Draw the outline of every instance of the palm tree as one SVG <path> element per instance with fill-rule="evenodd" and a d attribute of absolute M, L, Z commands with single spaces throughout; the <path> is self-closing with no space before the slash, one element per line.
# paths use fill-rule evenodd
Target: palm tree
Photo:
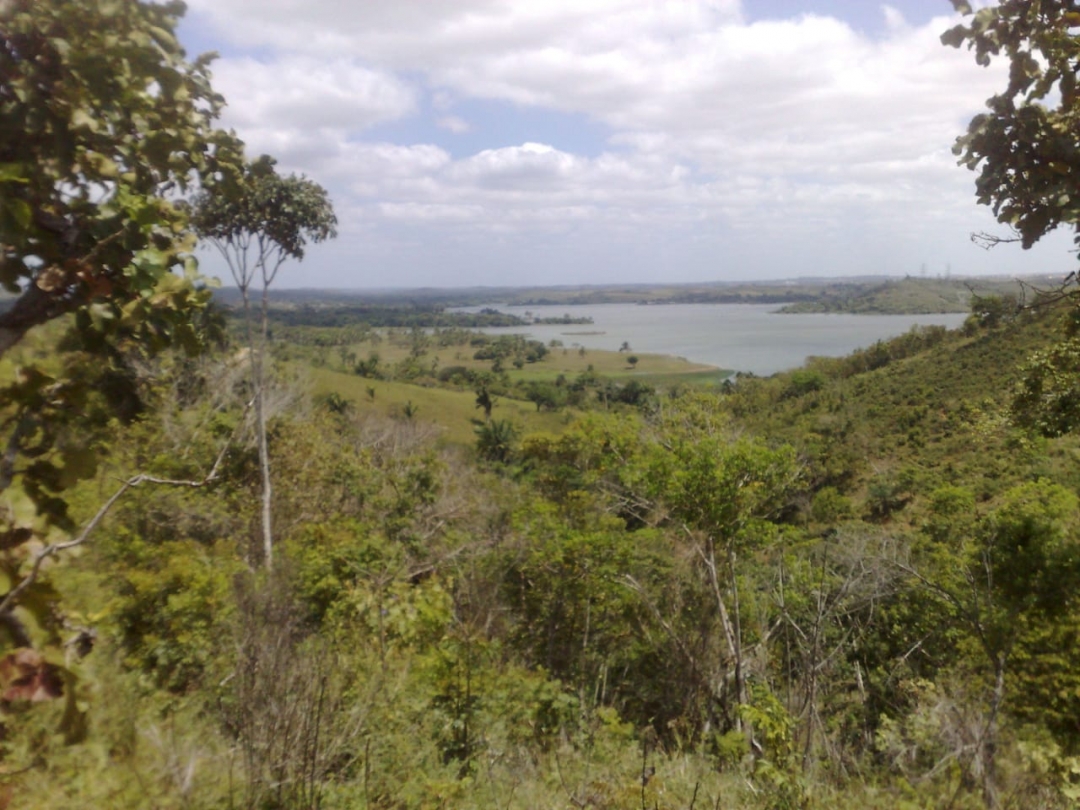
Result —
<path fill-rule="evenodd" d="M 514 446 L 519 435 L 517 427 L 508 420 L 502 420 L 494 419 L 476 425 L 475 430 L 477 437 L 477 450 L 481 457 L 490 461 L 501 464 L 509 463 L 514 454 Z"/>

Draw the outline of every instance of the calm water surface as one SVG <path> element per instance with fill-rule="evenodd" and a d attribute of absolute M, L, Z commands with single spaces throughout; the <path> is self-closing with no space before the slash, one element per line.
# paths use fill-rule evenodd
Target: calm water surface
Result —
<path fill-rule="evenodd" d="M 490 333 L 523 333 L 545 342 L 561 340 L 566 346 L 616 350 L 626 341 L 634 352 L 668 354 L 724 368 L 767 375 L 801 365 L 808 356 L 840 356 L 883 339 L 902 334 L 915 325 L 942 325 L 953 328 L 963 324 L 965 314 L 910 315 L 776 314 L 777 305 L 672 304 L 650 305 L 622 304 L 516 307 L 492 304 L 498 310 L 524 316 L 527 311 L 536 317 L 593 317 L 593 325 L 537 325 L 525 327 L 485 329 Z"/>

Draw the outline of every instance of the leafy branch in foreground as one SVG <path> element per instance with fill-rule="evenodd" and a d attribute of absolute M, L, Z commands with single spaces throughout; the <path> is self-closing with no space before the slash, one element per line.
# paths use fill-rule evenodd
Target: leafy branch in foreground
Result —
<path fill-rule="evenodd" d="M 34 360 L 20 355 L 13 375 L 0 390 L 0 427 L 3 457 L 0 461 L 0 544 L 3 570 L 13 590 L 31 540 L 54 556 L 64 544 L 52 543 L 52 533 L 75 531 L 67 506 L 72 488 L 95 472 L 113 425 L 130 426 L 146 408 L 146 359 L 172 345 L 194 354 L 207 343 L 210 294 L 196 276 L 195 243 L 181 195 L 212 178 L 223 186 L 238 176 L 243 143 L 214 124 L 225 100 L 211 89 L 208 55 L 189 62 L 174 32 L 185 9 L 182 2 L 67 0 L 0 0 L 0 285 L 16 298 L 0 315 L 0 357 L 5 357 L 34 330 L 63 318 L 64 338 L 46 337 L 52 350 Z M 16 599 L 10 594 L 0 618 L 10 615 Z"/>
<path fill-rule="evenodd" d="M 189 63 L 173 32 L 184 10 L 183 3 L 100 3 L 87 0 L 1 0 L 0 5 L 0 285 L 18 296 L 11 308 L 0 314 L 0 357 L 20 341 L 30 329 L 70 312 L 81 312 L 78 327 L 85 332 L 109 333 L 119 326 L 138 329 L 146 340 L 195 339 L 185 325 L 188 309 L 205 305 L 203 298 L 160 296 L 161 285 L 176 267 L 194 274 L 193 246 L 183 208 L 175 199 L 197 176 L 231 176 L 242 146 L 235 137 L 212 126 L 224 102 L 210 87 L 207 56 Z"/>
<path fill-rule="evenodd" d="M 82 545 L 87 541 L 119 500 L 131 489 L 148 484 L 196 489 L 205 487 L 219 480 L 221 467 L 227 453 L 244 422 L 241 418 L 236 429 L 222 447 L 209 472 L 202 479 L 172 479 L 141 473 L 122 481 L 118 489 L 103 504 L 77 535 L 67 540 L 48 543 L 32 555 L 28 573 L 0 599 L 0 622 L 15 636 L 19 646 L 31 646 L 29 636 L 12 612 L 19 604 L 19 599 L 38 581 L 43 565 L 48 558 Z"/>
<path fill-rule="evenodd" d="M 1076 191 L 1080 177 L 1080 147 L 1075 136 L 1080 117 L 1080 96 L 1076 67 L 1080 52 L 1080 38 L 1074 32 L 1080 24 L 1080 13 L 1072 0 L 1006 0 L 975 12 L 966 0 L 953 0 L 954 7 L 964 15 L 973 15 L 970 25 L 960 24 L 941 35 L 942 43 L 958 48 L 966 43 L 980 65 L 988 66 L 994 57 L 1004 56 L 1010 63 L 1009 81 L 1005 89 L 987 100 L 988 111 L 975 116 L 954 147 L 961 164 L 978 173 L 976 189 L 978 202 L 991 206 L 999 222 L 1012 228 L 1025 249 L 1062 224 L 1073 229 L 1080 241 L 1080 196 Z"/>

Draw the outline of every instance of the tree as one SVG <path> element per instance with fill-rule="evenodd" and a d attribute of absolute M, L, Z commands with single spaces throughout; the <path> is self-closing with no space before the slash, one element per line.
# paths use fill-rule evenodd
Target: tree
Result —
<path fill-rule="evenodd" d="M 554 385 L 549 383 L 533 381 L 529 383 L 526 389 L 525 397 L 536 405 L 538 412 L 543 410 L 556 411 L 565 405 L 566 397 L 562 390 Z"/>
<path fill-rule="evenodd" d="M 1013 229 L 1025 250 L 1046 234 L 1061 225 L 1073 228 L 1075 244 L 1080 245 L 1080 145 L 1075 134 L 1080 126 L 1080 88 L 1076 79 L 1080 62 L 1080 37 L 1074 32 L 1080 24 L 1080 11 L 1073 0 L 1005 0 L 975 13 L 971 25 L 958 25 L 941 36 L 944 44 L 959 47 L 966 42 L 982 66 L 1002 54 L 1010 60 L 1009 82 L 1005 90 L 988 100 L 989 111 L 976 116 L 954 147 L 962 165 L 980 172 L 976 182 L 978 202 L 991 206 L 999 221 Z M 1074 379 L 1078 346 L 1073 323 L 1065 341 L 1032 357 L 1014 403 L 1014 416 L 1022 424 L 1048 435 L 1059 435 L 1073 429 L 1077 422 Z M 954 8 L 966 15 L 974 13 L 968 1 L 953 0 Z M 1068 294 L 1065 285 L 1050 294 L 1051 301 Z M 991 243 L 1003 240 L 988 236 Z M 1075 271 L 1066 282 L 1076 279 Z"/>
<path fill-rule="evenodd" d="M 1040 693 L 1048 707 L 1050 694 L 1075 710 L 1075 700 L 1052 665 L 1063 656 L 1068 662 L 1067 672 L 1075 671 L 1075 655 L 1071 647 L 1045 649 L 1049 632 L 1075 615 L 1075 582 L 1080 569 L 1080 547 L 1076 539 L 1078 501 L 1076 495 L 1060 485 L 1041 480 L 1018 485 L 1005 492 L 998 507 L 980 521 L 973 516 L 974 496 L 959 487 L 947 487 L 934 492 L 931 519 L 924 530 L 929 542 L 923 544 L 919 554 L 921 571 L 907 568 L 958 627 L 964 629 L 979 652 L 986 681 L 971 680 L 975 692 L 983 685 L 986 691 L 982 722 L 959 761 L 968 781 L 980 781 L 987 807 L 999 806 L 994 756 L 997 749 L 999 717 L 1020 674 L 1026 691 Z M 1017 648 L 1036 639 L 1036 651 L 1027 650 L 1027 672 L 1018 672 L 1014 660 Z M 1071 733 L 1075 734 L 1075 722 L 1069 723 Z"/>
<path fill-rule="evenodd" d="M 488 419 L 486 421 L 476 424 L 474 429 L 477 436 L 477 452 L 483 458 L 489 461 L 501 464 L 508 464 L 515 455 L 515 446 L 520 434 L 518 428 L 509 420 Z"/>
<path fill-rule="evenodd" d="M 488 386 L 487 380 L 481 380 L 476 389 L 476 394 L 475 407 L 483 409 L 486 420 L 491 420 L 492 410 L 495 404 L 495 400 L 491 395 Z"/>
<path fill-rule="evenodd" d="M 769 544 L 778 535 L 773 520 L 781 513 L 800 474 L 794 451 L 789 445 L 774 449 L 748 439 L 734 437 L 715 401 L 705 396 L 687 396 L 665 411 L 657 427 L 657 435 L 640 476 L 650 497 L 666 507 L 674 524 L 683 526 L 694 541 L 718 614 L 731 665 L 730 677 L 718 677 L 716 683 L 731 683 L 731 695 L 716 695 L 722 703 L 747 704 L 750 700 L 746 650 L 746 626 L 740 586 L 740 560 Z"/>
<path fill-rule="evenodd" d="M 81 331 L 108 334 L 124 327 L 158 343 L 173 337 L 194 342 L 187 313 L 206 302 L 187 285 L 177 285 L 169 271 L 180 266 L 194 273 L 193 247 L 184 210 L 175 200 L 197 177 L 228 176 L 241 148 L 236 138 L 211 126 L 224 102 L 210 87 L 207 56 L 188 63 L 173 31 L 185 6 L 179 2 L 152 4 L 131 0 L 106 4 L 84 0 L 0 0 L 0 284 L 19 297 L 0 317 L 0 356 L 21 340 L 28 330 L 71 311 L 83 314 L 77 323 Z"/>
<path fill-rule="evenodd" d="M 999 221 L 1014 229 L 1025 250 L 1058 225 L 1072 226 L 1080 245 L 1080 146 L 1075 135 L 1080 118 L 1080 89 L 1077 85 L 1077 65 L 1080 54 L 1080 38 L 1073 31 L 1080 23 L 1080 11 L 1073 0 L 1005 0 L 975 12 L 970 25 L 959 24 L 942 35 L 942 43 L 958 48 L 966 42 L 980 65 L 989 65 L 992 58 L 1004 54 L 1010 61 L 1009 83 L 1004 91 L 987 100 L 989 111 L 973 117 L 966 134 L 959 137 L 954 148 L 961 164 L 979 172 L 976 183 L 978 202 L 991 206 Z M 952 0 L 956 10 L 968 16 L 974 13 L 967 0 Z"/>
<path fill-rule="evenodd" d="M 336 218 L 325 189 L 304 177 L 277 175 L 274 158 L 264 155 L 245 168 L 240 182 L 224 185 L 211 185 L 195 198 L 192 221 L 198 235 L 216 247 L 225 260 L 242 297 L 256 415 L 257 440 L 262 484 L 262 529 L 265 565 L 272 568 L 273 549 L 271 513 L 272 489 L 266 427 L 264 357 L 269 328 L 269 289 L 284 262 L 289 259 L 302 260 L 307 242 L 319 243 L 336 235 Z M 257 277 L 261 280 L 261 329 L 256 342 L 252 329 L 250 290 Z"/>
<path fill-rule="evenodd" d="M 183 3 L 98 2 L 91 0 L 0 0 L 0 284 L 17 298 L 0 316 L 0 357 L 18 344 L 30 330 L 69 314 L 69 330 L 56 356 L 40 366 L 24 363 L 0 393 L 0 429 L 4 432 L 0 469 L 0 539 L 11 586 L 0 608 L 0 618 L 10 630 L 15 607 L 51 600 L 35 582 L 44 557 L 83 541 L 98 519 L 79 535 L 68 511 L 67 492 L 76 482 L 93 474 L 114 422 L 127 426 L 144 410 L 145 380 L 138 371 L 145 357 L 173 343 L 196 351 L 206 333 L 199 328 L 211 296 L 195 277 L 194 241 L 180 196 L 195 183 L 214 177 L 223 185 L 235 176 L 243 144 L 212 125 L 224 101 L 210 87 L 207 56 L 189 63 L 173 32 L 184 9 Z M 10 504 L 26 500 L 34 512 L 17 517 Z M 73 539 L 48 543 L 58 528 Z M 42 542 L 38 553 L 27 552 L 31 539 Z M 29 641 L 12 631 L 16 643 Z"/>
<path fill-rule="evenodd" d="M 636 355 L 632 355 L 627 358 L 627 362 L 632 368 L 636 366 L 639 361 L 639 359 Z"/>
<path fill-rule="evenodd" d="M 786 448 L 774 451 L 749 442 L 730 444 L 717 437 L 698 436 L 688 442 L 680 440 L 673 455 L 678 467 L 671 481 L 666 498 L 674 517 L 688 527 L 701 533 L 702 541 L 698 550 L 712 588 L 732 663 L 733 696 L 739 704 L 749 703 L 745 654 L 746 633 L 739 588 L 739 558 L 768 543 L 777 532 L 768 519 L 775 516 L 797 474 L 793 452 Z"/>
<path fill-rule="evenodd" d="M 969 305 L 971 314 L 977 318 L 980 326 L 987 328 L 996 328 L 1016 315 L 1020 307 L 1020 302 L 1015 294 L 1007 293 L 1002 295 L 973 295 Z"/>

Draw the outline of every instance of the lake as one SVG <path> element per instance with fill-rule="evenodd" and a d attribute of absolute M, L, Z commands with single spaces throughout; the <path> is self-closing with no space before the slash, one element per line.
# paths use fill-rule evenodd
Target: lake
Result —
<path fill-rule="evenodd" d="M 634 352 L 668 354 L 726 369 L 751 372 L 763 376 L 802 365 L 808 356 L 839 356 L 908 331 L 914 325 L 943 325 L 955 329 L 966 319 L 965 313 L 919 315 L 777 314 L 778 305 L 720 304 L 610 304 L 563 306 L 510 306 L 490 304 L 501 311 L 522 316 L 529 312 L 536 317 L 592 317 L 593 325 L 533 325 L 525 327 L 493 328 L 482 330 L 489 333 L 520 333 L 545 342 L 560 340 L 568 347 L 582 346 L 588 349 L 617 350 L 626 341 Z M 476 311 L 481 307 L 469 307 L 464 311 Z"/>

